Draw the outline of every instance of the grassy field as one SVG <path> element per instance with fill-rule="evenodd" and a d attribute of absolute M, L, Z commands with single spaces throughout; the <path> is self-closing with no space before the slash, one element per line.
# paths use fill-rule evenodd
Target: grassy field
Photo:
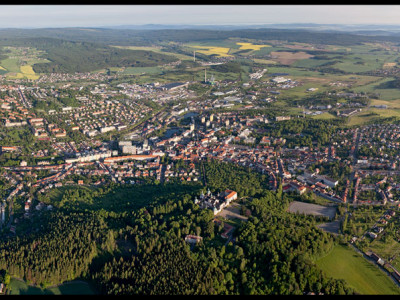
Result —
<path fill-rule="evenodd" d="M 300 59 L 292 63 L 292 66 L 308 68 L 314 68 L 330 61 L 329 59 L 311 59 L 305 58 L 307 59 Z"/>
<path fill-rule="evenodd" d="M 1 66 L 10 72 L 14 72 L 17 73 L 20 71 L 18 61 L 20 61 L 16 58 L 8 58 L 6 59 L 5 59 L 0 62 Z"/>
<path fill-rule="evenodd" d="M 365 124 L 372 121 L 373 120 L 378 118 L 379 116 L 367 111 L 363 111 L 365 112 L 358 113 L 350 118 L 349 122 L 347 124 L 348 126 L 352 126 Z"/>
<path fill-rule="evenodd" d="M 266 75 L 274 73 L 286 73 L 290 74 L 286 76 L 301 76 L 320 77 L 327 77 L 329 76 L 323 75 L 321 75 L 321 73 L 317 71 L 311 71 L 303 68 L 287 67 L 279 67 L 271 66 L 266 74 Z"/>
<path fill-rule="evenodd" d="M 397 105 L 399 105 L 400 103 L 396 101 L 396 105 L 397 106 L 392 106 L 391 108 L 385 109 L 371 108 L 363 109 L 363 111 L 351 117 L 347 125 L 351 126 L 360 125 L 362 125 L 371 122 L 376 119 L 383 118 L 396 117 L 400 117 L 400 109 Z M 386 104 L 388 102 L 378 101 L 373 101 L 374 105 L 382 104 Z"/>
<path fill-rule="evenodd" d="M 56 287 L 51 287 L 47 289 L 43 289 L 27 285 L 25 282 L 14 278 L 12 278 L 10 283 L 11 287 L 11 291 L 9 291 L 8 295 L 92 295 L 97 294 L 95 290 L 87 283 L 79 281 L 66 283 Z"/>
<path fill-rule="evenodd" d="M 337 245 L 328 255 L 316 261 L 316 264 L 329 276 L 339 279 L 343 279 L 351 286 L 355 289 L 357 293 L 365 295 L 396 295 L 400 294 L 400 290 L 388 276 L 376 266 L 369 262 L 354 250 L 347 246 Z"/>
<path fill-rule="evenodd" d="M 377 58 L 377 55 L 363 55 L 358 54 L 354 55 L 349 55 L 344 59 L 340 59 L 341 62 L 333 65 L 333 67 L 344 71 L 354 73 L 358 72 L 362 72 L 374 70 L 381 68 L 385 62 L 382 57 Z"/>
<path fill-rule="evenodd" d="M 122 74 L 129 75 L 137 75 L 148 74 L 157 75 L 162 74 L 162 70 L 158 67 L 127 67 L 122 73 Z"/>
<path fill-rule="evenodd" d="M 178 53 L 169 52 L 161 51 L 161 48 L 159 47 L 153 47 L 135 46 L 111 46 L 113 47 L 125 49 L 136 50 L 152 51 L 157 53 L 174 56 L 182 60 L 193 60 L 193 57 L 191 56 L 185 55 Z"/>
<path fill-rule="evenodd" d="M 384 78 L 384 79 L 361 86 L 355 87 L 353 89 L 354 92 L 360 92 L 362 91 L 367 92 L 376 93 L 379 95 L 379 99 L 386 100 L 395 100 L 400 99 L 400 91 L 399 89 L 391 88 L 381 88 L 384 87 L 386 83 L 393 80 L 393 78 Z"/>
<path fill-rule="evenodd" d="M 371 103 L 370 104 L 371 106 L 378 105 L 387 105 L 389 109 L 390 108 L 400 108 L 400 99 L 388 101 L 388 100 L 375 99 L 371 99 Z"/>

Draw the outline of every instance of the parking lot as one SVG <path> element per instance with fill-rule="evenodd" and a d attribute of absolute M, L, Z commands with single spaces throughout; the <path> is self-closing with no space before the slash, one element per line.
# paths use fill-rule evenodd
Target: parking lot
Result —
<path fill-rule="evenodd" d="M 328 207 L 314 204 L 296 201 L 293 201 L 289 206 L 289 212 L 296 213 L 305 214 L 307 215 L 326 216 L 330 218 L 330 220 L 334 219 L 336 211 L 336 207 Z"/>

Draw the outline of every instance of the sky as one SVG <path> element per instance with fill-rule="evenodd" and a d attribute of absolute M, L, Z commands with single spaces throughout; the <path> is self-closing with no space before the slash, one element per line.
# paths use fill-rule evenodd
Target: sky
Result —
<path fill-rule="evenodd" d="M 55 27 L 85 27 L 131 25 L 157 24 L 192 25 L 233 25 L 266 24 L 309 23 L 326 24 L 387 24 L 400 25 L 400 5 L 165 5 L 155 4 L 153 5 L 0 5 L 0 28 L 32 28 Z"/>

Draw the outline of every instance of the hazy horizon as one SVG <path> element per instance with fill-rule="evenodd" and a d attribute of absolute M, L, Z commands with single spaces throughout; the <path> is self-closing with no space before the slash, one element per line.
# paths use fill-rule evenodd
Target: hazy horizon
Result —
<path fill-rule="evenodd" d="M 400 5 L 0 5 L 0 28 L 55 28 L 78 27 L 102 27 L 154 25 L 205 26 L 233 26 L 285 24 L 306 24 L 359 26 L 363 25 L 400 26 Z"/>

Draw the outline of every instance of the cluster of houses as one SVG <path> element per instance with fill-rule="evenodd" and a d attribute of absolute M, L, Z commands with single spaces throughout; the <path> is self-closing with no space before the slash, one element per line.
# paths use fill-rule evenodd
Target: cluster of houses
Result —
<path fill-rule="evenodd" d="M 54 111 L 50 114 L 62 117 L 63 121 L 73 130 L 79 130 L 89 137 L 93 137 L 99 134 L 126 129 L 130 125 L 132 125 L 144 118 L 147 114 L 151 112 L 151 108 L 143 104 L 132 101 L 111 99 L 95 100 L 91 98 L 83 97 L 80 100 L 82 105 L 78 107 L 66 107 L 61 111 Z"/>
<path fill-rule="evenodd" d="M 77 72 L 72 74 L 66 73 L 56 73 L 42 74 L 38 80 L 37 79 L 36 83 L 51 83 L 64 82 L 68 82 L 73 81 L 71 82 L 88 81 L 86 80 L 93 81 L 105 81 L 111 79 L 116 78 L 116 75 L 107 75 L 100 72 L 96 72 L 90 73 L 91 72 L 81 73 Z"/>

